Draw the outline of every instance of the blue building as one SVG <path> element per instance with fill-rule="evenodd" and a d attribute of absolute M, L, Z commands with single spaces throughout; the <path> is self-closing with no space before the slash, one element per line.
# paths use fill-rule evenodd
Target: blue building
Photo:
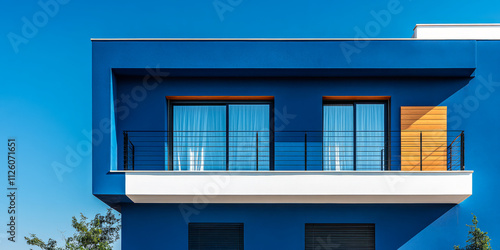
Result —
<path fill-rule="evenodd" d="M 412 39 L 93 39 L 93 194 L 123 215 L 122 249 L 451 249 L 454 244 L 464 244 L 471 212 L 477 214 L 481 223 L 494 239 L 500 234 L 497 194 L 499 128 L 500 44 L 496 37 L 498 26 L 450 25 L 419 25 Z"/>

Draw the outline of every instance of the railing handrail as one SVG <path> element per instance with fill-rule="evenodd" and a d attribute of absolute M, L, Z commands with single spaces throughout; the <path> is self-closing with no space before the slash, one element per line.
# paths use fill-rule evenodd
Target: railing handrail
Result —
<path fill-rule="evenodd" d="M 312 133 L 337 132 L 421 132 L 419 131 L 426 132 L 465 132 L 462 130 L 449 130 L 431 129 L 426 130 L 392 130 L 388 131 L 382 130 L 359 130 L 355 131 L 351 130 L 304 130 L 300 131 L 296 130 L 290 131 L 286 131 L 278 130 L 280 131 L 264 130 L 244 130 L 240 131 L 228 130 L 220 130 L 214 131 L 206 130 L 208 131 L 192 130 L 123 130 L 124 133 L 135 132 L 155 132 L 159 133 L 178 132 L 218 132 L 222 133 L 227 132 L 263 132 L 286 133 L 288 132 L 293 133 L 305 133 L 303 132 Z"/>

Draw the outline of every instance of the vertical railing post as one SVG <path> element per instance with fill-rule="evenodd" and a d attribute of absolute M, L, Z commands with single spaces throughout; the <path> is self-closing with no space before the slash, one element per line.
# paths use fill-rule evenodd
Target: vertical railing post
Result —
<path fill-rule="evenodd" d="M 387 170 L 391 171 L 392 154 L 392 145 L 391 138 L 392 136 L 391 131 L 388 131 L 387 149 L 388 149 L 387 154 L 388 155 L 387 160 Z"/>
<path fill-rule="evenodd" d="M 450 159 L 449 160 L 448 169 L 449 171 L 453 170 L 453 143 L 455 142 L 452 142 L 449 147 L 449 155 Z"/>
<path fill-rule="evenodd" d="M 321 144 L 321 168 L 322 166 L 321 170 L 324 171 L 324 160 L 325 162 L 324 157 L 325 159 L 324 154 L 324 145 L 325 137 L 325 133 L 326 132 L 322 131 Z"/>
<path fill-rule="evenodd" d="M 461 135 L 461 149 L 460 147 L 461 153 L 460 152 L 461 159 L 460 157 L 461 164 L 460 168 L 461 170 L 465 170 L 464 165 L 464 133 L 462 130 L 460 137 Z"/>
<path fill-rule="evenodd" d="M 268 140 L 269 140 L 268 144 L 269 158 L 269 170 L 272 171 L 274 170 L 275 160 L 275 153 L 274 155 L 275 149 L 275 141 L 274 143 L 275 137 L 274 133 L 274 128 L 273 128 L 267 132 L 268 136 Z"/>
<path fill-rule="evenodd" d="M 229 171 L 230 165 L 230 151 L 231 153 L 230 146 L 230 134 L 229 130 L 226 130 L 226 167 L 226 171 Z M 238 133 L 237 133 L 234 131 L 233 131 L 236 137 L 237 139 L 238 137 Z M 229 127 L 229 120 L 227 120 L 226 127 Z M 236 160 L 239 158 L 235 157 L 233 158 Z M 242 138 L 246 138 L 246 136 L 245 136 Z M 237 148 L 235 146 L 236 150 L 237 152 Z M 251 137 L 251 136 L 252 135 L 248 136 Z M 229 110 L 228 108 L 227 110 Z M 228 118 L 228 115 L 227 116 Z"/>
<path fill-rule="evenodd" d="M 132 146 L 132 170 L 135 170 L 135 145 L 131 142 L 130 142 Z"/>
<path fill-rule="evenodd" d="M 305 171 L 307 171 L 307 164 L 308 166 L 307 161 L 307 132 L 305 132 L 304 144 L 305 148 L 304 157 L 305 167 Z"/>
<path fill-rule="evenodd" d="M 258 172 L 259 168 L 259 139 L 258 132 L 256 132 L 256 169 Z"/>
<path fill-rule="evenodd" d="M 127 131 L 123 131 L 124 139 L 124 170 L 128 170 L 128 148 L 129 150 L 128 144 L 129 140 L 128 136 L 128 132 Z"/>
<path fill-rule="evenodd" d="M 383 158 L 384 154 L 384 149 L 382 149 L 381 152 L 381 163 L 380 161 L 381 165 L 381 171 L 385 170 L 384 169 L 384 162 Z"/>
<path fill-rule="evenodd" d="M 166 135 L 167 143 L 168 160 L 167 165 L 168 163 L 167 169 L 171 171 L 173 170 L 174 166 L 174 133 L 171 129 L 170 131 L 167 131 L 167 137 Z M 184 133 L 178 133 L 180 135 Z M 180 167 L 180 162 L 179 164 L 179 169 Z"/>
<path fill-rule="evenodd" d="M 422 131 L 420 131 L 420 171 L 424 170 L 423 169 L 423 154 L 422 139 L 423 135 L 422 137 Z"/>

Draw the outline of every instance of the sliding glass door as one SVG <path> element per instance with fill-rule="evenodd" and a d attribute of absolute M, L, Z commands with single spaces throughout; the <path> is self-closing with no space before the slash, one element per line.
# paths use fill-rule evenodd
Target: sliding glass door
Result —
<path fill-rule="evenodd" d="M 329 103 L 324 105 L 323 110 L 323 170 L 383 170 L 385 166 L 386 151 L 385 147 L 386 135 L 386 103 L 364 103 L 353 102 L 349 103 Z"/>
<path fill-rule="evenodd" d="M 175 170 L 202 171 L 219 170 L 270 170 L 270 150 L 271 146 L 270 125 L 270 104 L 214 103 L 212 104 L 173 104 L 170 125 L 172 129 L 171 140 L 168 152 L 171 156 L 169 168 Z"/>
<path fill-rule="evenodd" d="M 324 117 L 323 126 L 324 130 L 323 139 L 323 170 L 353 170 L 354 162 L 353 163 L 354 149 L 354 119 L 353 115 L 354 109 L 354 105 L 348 104 L 338 104 L 334 105 L 324 105 Z"/>
<path fill-rule="evenodd" d="M 173 170 L 179 170 L 202 171 L 207 170 L 225 170 L 226 152 L 225 153 L 226 143 L 226 106 L 199 106 L 191 105 L 189 106 L 174 106 L 173 111 Z"/>
<path fill-rule="evenodd" d="M 269 128 L 269 105 L 228 105 L 229 111 L 229 160 L 229 170 L 269 170 L 270 135 Z"/>

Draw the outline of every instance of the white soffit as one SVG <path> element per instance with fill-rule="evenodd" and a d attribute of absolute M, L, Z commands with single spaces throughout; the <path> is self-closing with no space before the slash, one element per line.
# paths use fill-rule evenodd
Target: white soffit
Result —
<path fill-rule="evenodd" d="M 458 204 L 464 200 L 472 194 L 472 171 L 456 171 L 410 172 L 394 171 L 354 172 L 350 171 L 340 172 L 317 172 L 311 171 L 305 172 L 265 171 L 259 172 L 155 172 L 131 172 L 125 174 L 126 195 L 135 203 L 196 203 L 200 202 L 213 203 L 327 203 L 331 204 L 348 203 L 354 204 L 371 203 L 437 203 Z"/>
<path fill-rule="evenodd" d="M 500 24 L 417 24 L 414 29 L 413 38 L 420 39 L 456 39 L 479 40 L 500 40 Z"/>

